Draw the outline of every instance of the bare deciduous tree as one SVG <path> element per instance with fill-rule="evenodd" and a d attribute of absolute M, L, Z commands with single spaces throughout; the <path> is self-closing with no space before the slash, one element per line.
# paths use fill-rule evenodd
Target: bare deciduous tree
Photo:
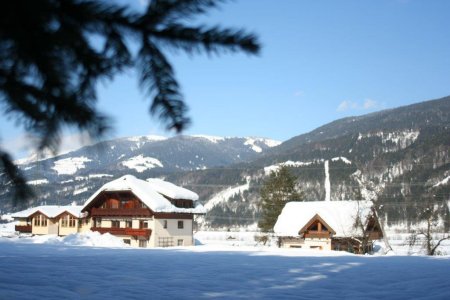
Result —
<path fill-rule="evenodd" d="M 440 254 L 438 249 L 444 240 L 450 240 L 450 233 L 443 233 L 439 234 L 439 230 L 443 228 L 440 226 L 439 217 L 439 211 L 442 207 L 437 204 L 428 204 L 419 217 L 420 217 L 426 221 L 425 226 L 418 229 L 412 231 L 408 241 L 410 248 L 422 242 L 422 247 L 426 250 L 426 254 L 431 256 Z"/>

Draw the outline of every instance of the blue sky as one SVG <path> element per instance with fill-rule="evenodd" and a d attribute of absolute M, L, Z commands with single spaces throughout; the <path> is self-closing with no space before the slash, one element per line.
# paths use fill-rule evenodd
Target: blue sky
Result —
<path fill-rule="evenodd" d="M 220 10 L 213 10 L 207 16 L 193 22 L 245 29 L 257 33 L 263 46 L 260 56 L 248 56 L 244 54 L 204 55 L 189 56 L 182 53 L 170 53 L 170 58 L 175 68 L 193 123 L 184 134 L 202 134 L 222 136 L 261 136 L 283 141 L 334 120 L 351 115 L 359 115 L 383 109 L 401 106 L 450 95 L 450 1 L 390 0 L 371 1 L 359 0 L 335 1 L 271 0 L 237 0 L 223 4 Z M 99 108 L 114 118 L 114 133 L 107 138 L 153 134 L 169 136 L 157 119 L 148 115 L 150 101 L 138 87 L 137 79 L 133 72 L 129 72 L 99 86 Z M 0 133 L 3 145 L 16 152 L 23 146 L 23 131 L 2 116 Z M 76 144 L 76 132 L 69 132 L 65 144 Z"/>

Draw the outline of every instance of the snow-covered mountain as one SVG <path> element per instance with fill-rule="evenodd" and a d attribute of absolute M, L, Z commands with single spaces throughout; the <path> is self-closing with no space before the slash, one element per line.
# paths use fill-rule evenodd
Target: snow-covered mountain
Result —
<path fill-rule="evenodd" d="M 74 151 L 54 157 L 38 160 L 36 156 L 21 160 L 17 162 L 31 184 L 37 191 L 38 198 L 34 201 L 38 203 L 45 202 L 49 204 L 62 203 L 69 203 L 73 201 L 83 201 L 94 190 L 106 181 L 125 174 L 132 174 L 143 178 L 163 176 L 175 172 L 182 172 L 223 167 L 232 164 L 248 162 L 262 155 L 267 149 L 279 145 L 281 142 L 263 138 L 219 137 L 199 135 L 197 136 L 178 136 L 169 138 L 158 136 L 141 136 L 117 139 L 103 142 L 90 146 L 86 146 Z M 5 190 L 0 191 L 0 209 L 7 210 L 10 205 L 10 186 L 4 181 Z"/>
<path fill-rule="evenodd" d="M 450 129 L 450 97 L 440 99 L 356 117 L 345 118 L 325 125 L 308 133 L 294 137 L 278 146 L 267 150 L 263 155 L 249 163 L 229 167 L 220 171 L 208 170 L 185 173 L 172 173 L 167 180 L 186 185 L 191 185 L 205 202 L 208 212 L 202 221 L 208 226 L 220 226 L 224 227 L 254 224 L 258 218 L 258 208 L 259 190 L 266 176 L 281 165 L 288 165 L 297 178 L 297 185 L 308 201 L 332 200 L 373 200 L 379 208 L 378 212 L 386 223 L 396 223 L 409 224 L 421 221 L 430 207 L 439 211 L 440 219 L 445 228 L 450 229 Z"/>
<path fill-rule="evenodd" d="M 450 230 L 450 97 L 440 99 L 356 117 L 349 117 L 326 124 L 308 133 L 297 136 L 283 143 L 257 138 L 230 138 L 206 136 L 181 136 L 173 138 L 149 137 L 134 137 L 104 142 L 53 158 L 21 165 L 39 196 L 34 203 L 65 204 L 75 201 L 82 203 L 95 190 L 107 181 L 129 173 L 141 178 L 162 177 L 171 182 L 195 191 L 208 211 L 200 221 L 203 226 L 225 227 L 254 224 L 258 219 L 258 207 L 259 191 L 267 175 L 281 165 L 288 165 L 297 177 L 297 186 L 304 193 L 307 200 L 373 200 L 379 208 L 380 217 L 387 223 L 400 222 L 404 224 L 420 221 L 428 207 L 439 208 L 440 220 Z M 4 190 L 0 190 L 0 209 L 10 211 L 10 187 L 3 181 Z"/>

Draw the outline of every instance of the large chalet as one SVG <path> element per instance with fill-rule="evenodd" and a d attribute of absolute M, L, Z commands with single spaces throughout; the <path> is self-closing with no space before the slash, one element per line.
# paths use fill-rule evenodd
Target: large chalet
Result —
<path fill-rule="evenodd" d="M 20 222 L 15 229 L 21 232 L 29 232 L 33 234 L 52 234 L 65 235 L 67 230 L 49 230 L 50 223 L 55 228 L 62 228 L 62 223 L 66 219 L 69 225 L 77 224 L 71 228 L 70 234 L 89 230 L 112 234 L 123 239 L 125 243 L 137 247 L 154 247 L 187 246 L 193 245 L 193 215 L 205 213 L 202 205 L 196 203 L 198 194 L 160 179 L 141 180 L 131 175 L 127 175 L 103 185 L 87 200 L 83 206 L 77 208 L 79 213 L 70 213 L 70 206 L 60 207 L 61 213 L 48 215 L 46 206 L 17 213 L 12 216 Z M 71 221 L 71 216 L 75 221 Z M 47 228 L 45 231 L 41 227 Z"/>
<path fill-rule="evenodd" d="M 280 247 L 332 250 L 340 250 L 358 253 L 367 253 L 372 251 L 373 241 L 383 238 L 382 232 L 372 201 L 316 201 L 312 202 L 290 202 L 285 205 L 274 227 L 275 234 L 279 239 Z"/>

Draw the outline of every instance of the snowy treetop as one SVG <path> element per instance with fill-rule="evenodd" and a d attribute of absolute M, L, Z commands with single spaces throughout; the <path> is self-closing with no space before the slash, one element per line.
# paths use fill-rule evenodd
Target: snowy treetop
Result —
<path fill-rule="evenodd" d="M 299 231 L 317 214 L 336 232 L 335 237 L 341 237 L 360 236 L 362 233 L 360 228 L 355 226 L 356 221 L 359 216 L 363 224 L 366 224 L 368 219 L 372 213 L 371 209 L 374 204 L 370 201 L 313 201 L 311 202 L 290 202 L 285 205 L 274 227 L 275 234 L 279 236 L 299 236 Z"/>

